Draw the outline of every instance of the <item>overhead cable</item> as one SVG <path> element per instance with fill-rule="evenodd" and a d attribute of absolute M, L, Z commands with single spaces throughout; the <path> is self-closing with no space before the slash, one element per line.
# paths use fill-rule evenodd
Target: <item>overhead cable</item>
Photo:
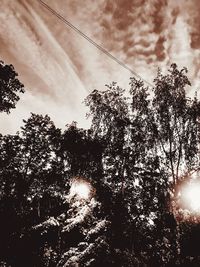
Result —
<path fill-rule="evenodd" d="M 120 60 L 113 55 L 103 47 L 97 43 L 89 37 L 79 29 L 70 22 L 56 11 L 43 1 L 41 0 L 36 0 L 41 4 L 49 11 L 54 15 L 61 21 L 66 25 L 68 26 L 84 38 L 88 41 L 94 46 L 109 57 L 124 68 L 126 69 L 136 77 L 138 78 L 147 84 L 151 87 L 153 87 L 153 85 L 151 84 L 143 78 L 128 66 L 125 64 Z"/>

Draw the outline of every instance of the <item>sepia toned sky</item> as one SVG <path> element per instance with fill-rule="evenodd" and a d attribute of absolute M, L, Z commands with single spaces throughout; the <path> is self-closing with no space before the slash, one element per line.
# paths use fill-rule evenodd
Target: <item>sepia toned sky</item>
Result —
<path fill-rule="evenodd" d="M 104 90 L 106 84 L 116 81 L 123 87 L 128 87 L 130 73 L 115 62 L 99 51 L 79 35 L 68 28 L 47 10 L 36 0 L 1 0 L 0 17 L 0 59 L 9 64 L 13 64 L 19 75 L 19 79 L 25 84 L 26 92 L 10 115 L 0 114 L 0 132 L 7 133 L 14 133 L 22 124 L 22 119 L 30 116 L 30 112 L 42 114 L 49 114 L 58 127 L 64 128 L 66 124 L 76 120 L 79 127 L 89 127 L 89 122 L 85 118 L 86 109 L 82 101 L 94 89 Z M 193 85 L 189 92 L 191 94 L 200 87 L 200 2 L 196 0 L 100 0 L 96 1 L 92 0 L 43 0 L 50 6 L 99 44 L 130 67 L 145 79 L 152 82 L 158 67 L 165 70 L 175 61 L 180 67 L 186 66 L 189 71 L 189 76 Z"/>

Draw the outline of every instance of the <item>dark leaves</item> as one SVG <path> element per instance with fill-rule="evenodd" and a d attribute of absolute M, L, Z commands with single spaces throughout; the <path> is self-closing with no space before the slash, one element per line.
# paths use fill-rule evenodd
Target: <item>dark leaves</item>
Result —
<path fill-rule="evenodd" d="M 11 65 L 5 65 L 1 60 L 0 62 L 0 112 L 4 112 L 9 113 L 11 109 L 15 108 L 16 103 L 20 100 L 18 93 L 24 93 L 24 86 L 17 78 L 18 74 L 15 71 L 13 66 Z"/>

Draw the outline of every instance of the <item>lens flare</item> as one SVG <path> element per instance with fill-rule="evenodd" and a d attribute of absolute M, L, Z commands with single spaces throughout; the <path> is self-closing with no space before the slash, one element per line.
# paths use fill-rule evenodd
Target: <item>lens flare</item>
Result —
<path fill-rule="evenodd" d="M 70 190 L 70 195 L 71 197 L 75 197 L 79 199 L 84 199 L 86 200 L 90 198 L 91 192 L 91 187 L 89 183 L 84 181 L 83 181 L 79 180 L 81 181 L 76 181 L 72 183 Z"/>
<path fill-rule="evenodd" d="M 192 183 L 185 185 L 185 186 L 181 194 L 183 200 L 186 207 L 191 211 L 196 212 L 200 212 L 200 183 L 196 182 L 192 182 Z"/>

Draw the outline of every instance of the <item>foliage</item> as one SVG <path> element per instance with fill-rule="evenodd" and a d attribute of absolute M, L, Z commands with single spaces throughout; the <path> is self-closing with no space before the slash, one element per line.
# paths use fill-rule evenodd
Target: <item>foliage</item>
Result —
<path fill-rule="evenodd" d="M 24 93 L 24 85 L 19 81 L 17 77 L 18 75 L 14 69 L 13 65 L 5 65 L 1 60 L 0 62 L 0 112 L 3 112 L 10 113 L 10 109 L 14 109 L 16 104 L 20 99 L 18 95 L 20 93 Z"/>
<path fill-rule="evenodd" d="M 85 103 L 89 108 L 88 116 L 92 116 L 92 125 L 90 130 L 79 129 L 74 121 L 63 131 L 57 128 L 48 116 L 33 114 L 26 120 L 20 132 L 13 135 L 0 135 L 0 209 L 1 223 L 0 232 L 2 243 L 0 247 L 0 261 L 6 266 L 76 266 L 145 266 L 149 267 L 162 266 L 182 266 L 186 263 L 190 266 L 198 266 L 199 258 L 193 254 L 190 259 L 187 254 L 189 250 L 184 244 L 193 239 L 194 233 L 199 233 L 199 221 L 178 208 L 178 200 L 181 184 L 193 172 L 199 170 L 199 144 L 200 130 L 199 126 L 200 104 L 196 96 L 192 99 L 186 96 L 186 88 L 190 83 L 186 75 L 186 69 L 179 70 L 174 63 L 166 75 L 158 71 L 153 90 L 145 86 L 142 81 L 131 78 L 129 93 L 114 83 L 106 87 L 105 91 L 94 90 L 86 99 Z M 85 180 L 93 186 L 95 194 L 88 200 L 81 201 L 68 196 L 73 177 Z M 8 112 L 11 106 L 4 102 L 2 110 Z"/>

